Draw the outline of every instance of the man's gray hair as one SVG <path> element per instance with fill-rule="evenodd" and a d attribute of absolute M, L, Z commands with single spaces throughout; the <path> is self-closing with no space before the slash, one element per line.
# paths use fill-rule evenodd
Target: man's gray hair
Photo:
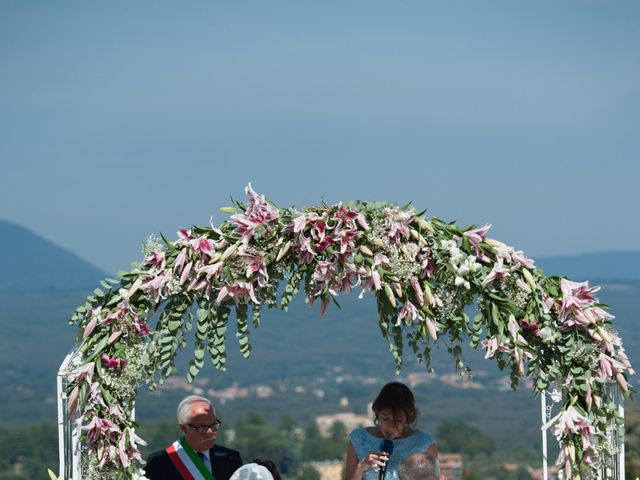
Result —
<path fill-rule="evenodd" d="M 429 454 L 422 452 L 412 454 L 403 459 L 399 465 L 397 472 L 400 480 L 438 480 L 440 477 L 440 466 L 437 458 Z"/>
<path fill-rule="evenodd" d="M 213 410 L 215 415 L 215 409 L 212 404 L 210 400 L 204 397 L 197 395 L 190 395 L 183 399 L 179 404 L 177 408 L 177 419 L 179 424 L 185 424 L 191 422 L 191 406 L 195 403 L 204 402 L 209 404 Z"/>

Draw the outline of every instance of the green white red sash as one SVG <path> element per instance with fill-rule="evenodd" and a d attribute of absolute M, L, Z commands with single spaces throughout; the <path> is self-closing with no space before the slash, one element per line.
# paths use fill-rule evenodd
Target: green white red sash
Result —
<path fill-rule="evenodd" d="M 176 468 L 185 480 L 215 480 L 211 472 L 209 471 L 204 462 L 190 446 L 183 436 L 166 449 L 170 459 Z"/>

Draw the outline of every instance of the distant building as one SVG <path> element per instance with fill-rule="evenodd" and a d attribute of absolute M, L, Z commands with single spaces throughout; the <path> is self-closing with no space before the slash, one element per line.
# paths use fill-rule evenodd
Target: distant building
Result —
<path fill-rule="evenodd" d="M 478 390 L 484 388 L 480 383 L 470 380 L 457 374 L 448 374 L 440 376 L 440 380 L 443 382 L 455 388 L 468 389 L 473 389 Z"/>
<path fill-rule="evenodd" d="M 259 398 L 267 398 L 272 397 L 274 393 L 273 389 L 269 386 L 265 385 L 256 385 L 255 390 L 256 396 Z"/>
<path fill-rule="evenodd" d="M 440 464 L 441 472 L 444 476 L 446 480 L 458 480 L 462 479 L 463 470 L 462 455 L 458 453 L 439 453 L 438 456 Z"/>
<path fill-rule="evenodd" d="M 406 379 L 409 386 L 413 388 L 418 385 L 432 382 L 437 379 L 437 375 L 434 373 L 418 372 L 416 373 L 411 373 L 407 375 Z"/>
<path fill-rule="evenodd" d="M 219 400 L 222 405 L 228 400 L 232 400 L 240 398 L 246 398 L 249 394 L 249 390 L 243 387 L 239 387 L 235 381 L 230 387 L 220 390 L 209 389 L 207 393 L 210 398 Z"/>
<path fill-rule="evenodd" d="M 347 433 L 356 428 L 362 426 L 370 425 L 372 423 L 372 419 L 368 416 L 364 415 L 359 415 L 349 412 L 339 413 L 328 415 L 324 415 L 316 417 L 316 423 L 320 432 L 323 437 L 330 437 L 330 430 L 333 424 L 338 421 L 344 424 Z"/>

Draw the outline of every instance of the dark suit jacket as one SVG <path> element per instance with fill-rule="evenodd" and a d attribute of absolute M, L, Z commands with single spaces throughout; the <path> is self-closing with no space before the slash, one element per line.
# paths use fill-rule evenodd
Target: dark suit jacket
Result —
<path fill-rule="evenodd" d="M 213 475 L 216 480 L 229 480 L 232 474 L 243 465 L 239 452 L 215 444 L 209 452 L 212 465 L 212 471 Z M 151 480 L 183 480 L 183 478 L 172 462 L 166 450 L 162 450 L 154 453 L 149 456 L 145 468 L 145 476 Z"/>

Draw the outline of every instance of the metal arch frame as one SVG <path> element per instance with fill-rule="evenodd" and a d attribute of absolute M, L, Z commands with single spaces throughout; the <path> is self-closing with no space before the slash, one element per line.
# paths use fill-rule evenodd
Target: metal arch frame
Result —
<path fill-rule="evenodd" d="M 65 357 L 58 370 L 57 375 L 57 395 L 58 417 L 59 461 L 59 478 L 62 480 L 82 480 L 80 443 L 80 426 L 76 419 L 70 416 L 68 410 L 67 383 L 66 376 L 81 363 L 82 357 L 81 349 L 83 344 L 75 346 Z"/>

